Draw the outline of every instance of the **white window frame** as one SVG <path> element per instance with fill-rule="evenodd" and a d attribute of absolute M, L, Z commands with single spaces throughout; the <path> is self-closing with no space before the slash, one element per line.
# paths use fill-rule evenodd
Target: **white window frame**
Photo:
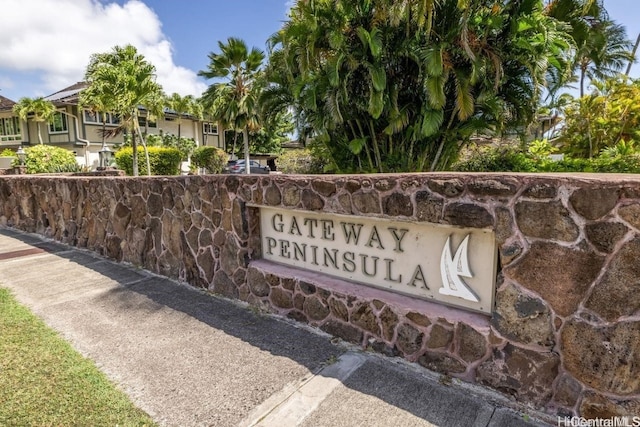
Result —
<path fill-rule="evenodd" d="M 3 118 L 0 118 L 0 142 L 18 141 L 22 141 L 21 128 L 21 120 L 17 117 L 7 117 Z M 18 133 L 6 134 L 7 127 L 7 123 L 11 123 L 11 126 L 14 132 L 18 131 L 16 132 Z"/>
<path fill-rule="evenodd" d="M 139 116 L 138 118 L 138 122 L 139 126 L 144 127 L 145 127 L 145 124 L 141 123 L 140 120 L 144 120 L 148 128 L 157 128 L 158 126 L 157 120 L 147 120 L 149 119 L 145 116 Z"/>
<path fill-rule="evenodd" d="M 102 117 L 103 113 L 98 112 L 94 112 L 90 110 L 85 109 L 83 112 L 83 119 L 85 124 L 96 125 L 102 125 Z M 107 111 L 105 119 L 105 126 L 119 126 L 120 122 L 119 118 L 113 113 Z M 93 120 L 91 117 L 94 113 L 96 117 L 96 120 Z"/>
<path fill-rule="evenodd" d="M 217 123 L 208 122 L 204 122 L 203 125 L 203 134 L 208 135 L 218 135 L 218 127 Z M 207 128 L 209 129 L 207 132 Z"/>
<path fill-rule="evenodd" d="M 60 112 L 55 112 L 54 117 L 48 127 L 49 129 L 49 134 L 63 134 L 68 133 L 68 121 L 66 116 L 67 115 Z M 59 115 L 60 119 L 60 123 L 62 126 L 63 130 L 55 130 L 54 128 L 56 119 Z"/>

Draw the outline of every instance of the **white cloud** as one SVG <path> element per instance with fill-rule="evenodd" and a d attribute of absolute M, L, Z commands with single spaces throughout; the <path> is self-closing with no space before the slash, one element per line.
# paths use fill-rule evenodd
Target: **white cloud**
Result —
<path fill-rule="evenodd" d="M 0 70 L 29 71 L 39 70 L 48 89 L 55 91 L 82 79 L 91 54 L 110 51 L 113 46 L 132 44 L 156 67 L 158 80 L 167 93 L 177 92 L 183 95 L 189 94 L 200 95 L 207 85 L 199 81 L 195 72 L 173 63 L 171 43 L 162 32 L 161 23 L 155 13 L 140 0 L 129 0 L 123 5 L 101 2 L 97 0 L 3 0 L 2 21 L 0 28 Z"/>

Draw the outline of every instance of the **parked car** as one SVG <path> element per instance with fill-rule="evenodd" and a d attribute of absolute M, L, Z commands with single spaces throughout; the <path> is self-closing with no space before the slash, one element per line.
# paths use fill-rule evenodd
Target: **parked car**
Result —
<path fill-rule="evenodd" d="M 229 160 L 226 166 L 224 166 L 223 171 L 223 173 L 231 173 L 231 169 L 237 162 L 237 160 Z"/>
<path fill-rule="evenodd" d="M 250 160 L 250 173 L 255 174 L 267 174 L 271 171 L 268 166 L 264 166 L 254 160 Z M 246 161 L 243 159 L 236 161 L 234 165 L 229 166 L 229 173 L 236 174 L 245 173 L 246 167 Z"/>

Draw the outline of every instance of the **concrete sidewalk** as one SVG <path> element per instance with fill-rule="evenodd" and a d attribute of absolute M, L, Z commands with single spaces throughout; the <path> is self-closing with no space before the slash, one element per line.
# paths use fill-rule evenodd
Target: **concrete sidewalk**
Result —
<path fill-rule="evenodd" d="M 108 261 L 88 252 L 6 229 L 0 229 L 0 286 L 10 289 L 19 300 L 70 341 L 78 351 L 90 358 L 144 410 L 160 424 L 170 426 L 456 426 L 525 426 L 546 425 L 533 417 L 520 414 L 508 408 L 509 402 L 500 396 L 456 381 L 449 385 L 439 384 L 437 375 L 401 361 L 359 351 L 308 328 L 272 316 L 135 268 Z"/>

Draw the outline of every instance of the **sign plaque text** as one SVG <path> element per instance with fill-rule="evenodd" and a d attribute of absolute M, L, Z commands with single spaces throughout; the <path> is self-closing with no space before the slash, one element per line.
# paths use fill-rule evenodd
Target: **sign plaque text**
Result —
<path fill-rule="evenodd" d="M 425 223 L 395 221 L 378 218 L 360 217 L 261 207 L 260 212 L 261 219 L 262 253 L 264 259 L 334 276 L 367 285 L 485 313 L 490 313 L 493 307 L 497 264 L 497 248 L 493 231 L 484 229 L 471 229 Z"/>

